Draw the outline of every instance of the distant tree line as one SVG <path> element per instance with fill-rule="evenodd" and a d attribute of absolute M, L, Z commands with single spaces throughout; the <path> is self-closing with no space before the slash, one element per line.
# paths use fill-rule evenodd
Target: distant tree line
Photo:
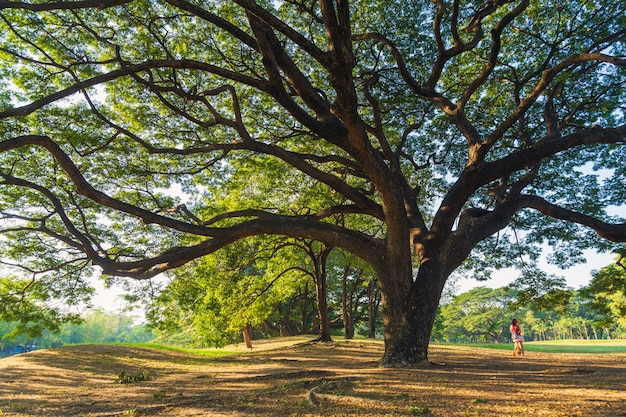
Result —
<path fill-rule="evenodd" d="M 134 316 L 123 313 L 112 313 L 100 308 L 95 308 L 82 315 L 82 321 L 62 324 L 57 331 L 43 330 L 40 335 L 35 337 L 25 334 L 15 333 L 18 324 L 14 322 L 0 322 L 0 356 L 8 356 L 14 354 L 37 349 L 54 347 L 68 344 L 121 342 L 122 343 L 139 343 L 151 341 L 155 337 L 145 324 L 136 324 Z"/>
<path fill-rule="evenodd" d="M 591 296 L 588 288 L 568 292 L 562 303 L 549 308 L 540 308 L 536 305 L 520 306 L 517 301 L 518 291 L 507 287 L 493 289 L 485 287 L 478 287 L 453 297 L 452 301 L 440 307 L 433 331 L 433 339 L 437 341 L 457 343 L 510 343 L 509 325 L 514 317 L 520 321 L 525 339 L 537 341 L 561 339 L 609 339 L 626 337 L 626 316 L 615 316 L 597 304 L 596 298 Z"/>
<path fill-rule="evenodd" d="M 452 297 L 450 301 L 440 306 L 432 333 L 434 340 L 446 342 L 466 342 L 503 343 L 510 342 L 509 326 L 513 318 L 520 320 L 525 339 L 539 341 L 561 339 L 609 339 L 626 337 L 626 254 L 620 253 L 616 262 L 594 273 L 590 283 L 586 286 L 577 290 L 567 289 L 563 278 L 548 276 L 540 276 L 536 271 L 529 276 L 524 276 L 516 281 L 516 285 L 494 289 L 482 286 Z"/>

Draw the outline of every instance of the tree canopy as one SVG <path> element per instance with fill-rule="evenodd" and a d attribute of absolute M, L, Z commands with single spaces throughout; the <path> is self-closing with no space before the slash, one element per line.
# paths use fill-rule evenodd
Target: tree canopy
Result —
<path fill-rule="evenodd" d="M 530 1 L 330 1 L 88 0 L 27 2 L 0 0 L 0 201 L 2 260 L 7 269 L 20 269 L 27 282 L 44 282 L 49 293 L 39 299 L 61 299 L 90 292 L 84 278 L 94 273 L 145 280 L 173 270 L 253 235 L 274 235 L 318 241 L 352 253 L 371 265 L 380 284 L 385 332 L 384 366 L 407 366 L 426 360 L 431 330 L 443 286 L 452 272 L 462 267 L 484 276 L 496 268 L 532 263 L 539 255 L 539 243 L 556 247 L 552 260 L 563 266 L 581 261 L 582 248 L 608 249 L 626 240 L 625 219 L 607 215 L 607 208 L 624 205 L 626 194 L 625 56 L 626 6 L 621 0 Z M 27 293 L 29 283 L 10 294 Z"/>

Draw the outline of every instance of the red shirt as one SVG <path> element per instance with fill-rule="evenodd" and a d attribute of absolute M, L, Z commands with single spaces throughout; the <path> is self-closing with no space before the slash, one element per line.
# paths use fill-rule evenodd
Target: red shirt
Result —
<path fill-rule="evenodd" d="M 520 327 L 515 324 L 511 324 L 510 328 L 511 334 L 521 335 L 521 331 Z"/>

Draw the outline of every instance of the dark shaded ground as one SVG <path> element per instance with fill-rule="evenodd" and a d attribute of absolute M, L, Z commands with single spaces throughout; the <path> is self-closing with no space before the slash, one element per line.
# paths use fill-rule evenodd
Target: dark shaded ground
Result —
<path fill-rule="evenodd" d="M 270 350 L 259 347 L 250 353 L 219 359 L 214 359 L 174 352 L 118 346 L 78 346 L 33 352 L 0 360 L 0 411 L 1 416 L 282 416 L 498 416 L 569 416 L 626 417 L 626 355 L 589 355 L 530 353 L 524 358 L 513 358 L 508 351 L 435 346 L 431 348 L 431 360 L 439 364 L 418 369 L 380 369 L 377 364 L 383 352 L 381 343 L 352 341 L 327 344 L 308 343 Z M 115 382 L 122 371 L 132 376 L 148 373 L 150 380 L 126 384 Z"/>

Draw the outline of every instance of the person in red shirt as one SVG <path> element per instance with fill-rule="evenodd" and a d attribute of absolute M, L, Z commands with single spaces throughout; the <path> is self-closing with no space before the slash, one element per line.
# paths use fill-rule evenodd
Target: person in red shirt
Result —
<path fill-rule="evenodd" d="M 516 356 L 524 356 L 524 348 L 523 346 L 524 338 L 521 332 L 521 329 L 518 323 L 518 319 L 513 319 L 510 327 L 511 335 L 513 341 L 515 345 L 513 355 Z"/>

